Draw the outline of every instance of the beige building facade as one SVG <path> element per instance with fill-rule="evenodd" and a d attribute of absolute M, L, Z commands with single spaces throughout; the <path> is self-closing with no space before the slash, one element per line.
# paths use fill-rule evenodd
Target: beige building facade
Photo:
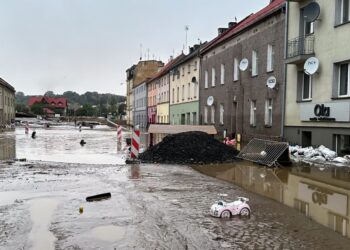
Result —
<path fill-rule="evenodd" d="M 134 89 L 149 79 L 154 77 L 160 69 L 164 66 L 163 62 L 155 60 L 149 60 L 147 61 L 139 61 L 137 65 L 133 65 L 128 69 L 126 71 L 127 79 L 126 77 L 127 91 L 127 105 L 126 109 L 127 117 L 127 125 L 134 125 L 134 118 L 133 120 L 135 109 L 134 104 L 135 100 L 134 93 Z"/>
<path fill-rule="evenodd" d="M 1 78 L 0 79 L 0 126 L 3 127 L 12 123 L 14 123 L 15 115 L 15 91 L 14 87 Z"/>
<path fill-rule="evenodd" d="M 200 45 L 196 45 L 190 48 L 190 53 L 175 65 L 173 67 L 171 70 L 170 81 L 170 123 L 178 125 L 181 124 L 193 125 L 197 125 L 199 121 L 199 82 L 200 64 L 200 60 L 199 53 Z"/>
<path fill-rule="evenodd" d="M 350 36 L 350 12 L 349 1 L 343 0 L 318 0 L 314 1 L 296 0 L 289 0 L 287 4 L 288 13 L 287 28 L 287 46 L 285 62 L 287 66 L 286 77 L 286 98 L 284 135 L 290 143 L 305 146 L 311 146 L 324 145 L 336 151 L 341 155 L 350 154 L 350 52 L 350 44 L 348 40 Z"/>

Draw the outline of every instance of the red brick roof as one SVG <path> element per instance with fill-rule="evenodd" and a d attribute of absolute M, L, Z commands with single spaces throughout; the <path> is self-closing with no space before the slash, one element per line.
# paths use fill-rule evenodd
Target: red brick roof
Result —
<path fill-rule="evenodd" d="M 225 32 L 215 38 L 208 43 L 201 51 L 201 53 L 204 53 L 221 43 L 235 35 L 244 29 L 249 27 L 255 24 L 259 21 L 277 11 L 282 8 L 285 4 L 286 0 L 274 0 L 268 5 L 256 13 L 248 16 L 242 20 L 236 25 L 230 28 Z"/>
<path fill-rule="evenodd" d="M 45 103 L 49 104 L 54 107 L 57 108 L 66 108 L 68 105 L 67 99 L 63 97 L 57 98 L 53 98 L 45 96 L 38 96 L 36 97 L 30 97 L 28 101 L 28 105 L 31 106 L 35 103 Z"/>

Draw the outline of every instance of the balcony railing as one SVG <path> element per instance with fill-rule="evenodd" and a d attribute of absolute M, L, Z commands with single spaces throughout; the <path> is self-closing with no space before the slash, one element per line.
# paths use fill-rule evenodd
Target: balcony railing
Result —
<path fill-rule="evenodd" d="M 292 58 L 297 56 L 314 54 L 314 35 L 307 35 L 305 36 L 301 36 L 288 41 L 288 45 L 287 58 Z"/>

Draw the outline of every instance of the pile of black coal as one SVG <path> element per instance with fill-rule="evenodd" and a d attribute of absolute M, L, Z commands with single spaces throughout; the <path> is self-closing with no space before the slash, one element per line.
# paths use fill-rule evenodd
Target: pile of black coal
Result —
<path fill-rule="evenodd" d="M 161 142 L 151 147 L 141 154 L 140 153 L 139 158 L 142 162 L 155 163 L 187 164 L 201 164 L 216 163 L 231 162 L 238 153 L 238 151 L 232 147 L 228 146 L 214 138 L 214 137 L 203 132 L 185 132 L 166 136 Z"/>

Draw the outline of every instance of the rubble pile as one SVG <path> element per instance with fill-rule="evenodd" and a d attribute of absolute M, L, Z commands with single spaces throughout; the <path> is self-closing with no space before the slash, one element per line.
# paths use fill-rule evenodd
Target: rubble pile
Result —
<path fill-rule="evenodd" d="M 294 160 L 298 161 L 302 160 L 319 163 L 329 163 L 342 164 L 349 165 L 350 163 L 350 155 L 346 155 L 343 157 L 338 157 L 336 152 L 331 150 L 326 147 L 322 145 L 317 148 L 309 147 L 302 148 L 302 147 L 297 145 L 295 146 L 291 146 L 290 145 L 289 150 L 291 154 L 294 158 Z"/>
<path fill-rule="evenodd" d="M 157 163 L 186 164 L 197 164 L 220 163 L 233 161 L 238 152 L 237 150 L 230 146 L 228 146 L 204 132 L 185 132 L 166 136 L 161 142 L 151 147 L 140 155 L 139 158 L 142 162 Z"/>

